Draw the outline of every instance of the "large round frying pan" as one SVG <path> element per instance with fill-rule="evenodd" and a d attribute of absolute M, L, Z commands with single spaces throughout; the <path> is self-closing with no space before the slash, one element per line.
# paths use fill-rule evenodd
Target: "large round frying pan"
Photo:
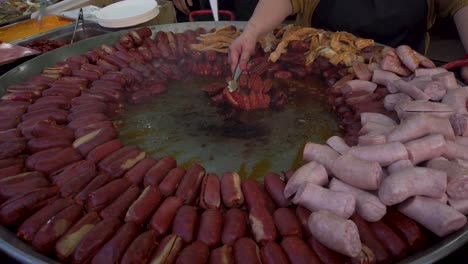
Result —
<path fill-rule="evenodd" d="M 267 145 L 275 145 L 275 141 L 255 147 L 256 151 L 246 152 L 244 147 L 232 148 L 226 147 L 224 152 L 220 153 L 221 159 L 210 159 L 203 156 L 207 151 L 198 145 L 186 146 L 181 142 L 175 143 L 168 147 L 157 150 L 154 147 L 154 141 L 158 135 L 150 132 L 158 128 L 150 129 L 138 128 L 138 123 L 144 123 L 155 116 L 147 116 L 143 108 L 138 108 L 128 111 L 135 116 L 122 115 L 123 123 L 130 123 L 121 127 L 122 140 L 126 143 L 135 144 L 141 147 L 151 155 L 175 154 L 179 149 L 177 159 L 188 162 L 194 159 L 201 162 L 208 170 L 218 173 L 230 170 L 239 170 L 238 164 L 242 163 L 242 169 L 246 171 L 244 177 L 258 177 L 263 171 L 258 169 L 259 166 L 272 171 L 278 171 L 291 167 L 298 158 L 295 154 L 302 149 L 304 136 L 298 141 L 291 140 L 295 147 L 285 151 L 279 147 L 263 146 Z M 115 32 L 95 37 L 72 44 L 37 57 L 17 67 L 0 77 L 0 95 L 4 93 L 4 89 L 10 85 L 18 83 L 40 73 L 43 68 L 54 65 L 58 61 L 64 60 L 69 56 L 81 54 L 102 44 L 111 44 L 119 38 L 121 32 Z M 435 262 L 448 255 L 468 242 L 468 225 L 465 228 L 445 238 L 426 250 L 400 261 L 400 263 L 426 264 Z M 58 263 L 53 260 L 36 252 L 27 244 L 18 239 L 10 230 L 0 226 L 0 249 L 20 262 L 25 263 Z M 153 32 L 162 31 L 182 32 L 188 29 L 195 29 L 199 27 L 210 29 L 230 24 L 242 28 L 246 24 L 241 22 L 198 22 L 192 23 L 169 24 L 152 27 Z M 274 117 L 265 116 L 269 118 L 274 118 L 275 122 L 283 126 L 283 130 L 288 130 L 287 120 L 293 119 L 302 113 L 298 111 L 283 111 L 286 113 L 276 113 Z M 177 101 L 177 104 L 171 104 L 171 96 L 170 91 L 166 97 L 158 98 L 158 100 L 167 100 L 166 105 L 171 105 L 169 109 L 181 110 L 189 103 L 193 103 L 189 94 L 172 94 L 172 97 L 184 95 L 186 99 Z M 260 164 L 253 162 L 248 163 L 252 155 L 256 161 L 263 160 L 265 153 L 274 153 L 270 155 L 268 164 Z M 318 142 L 323 142 L 329 135 L 325 133 L 320 137 L 311 137 L 306 140 Z M 318 118 L 324 118 L 321 123 L 327 123 L 330 119 L 329 113 L 320 113 Z M 146 132 L 132 136 L 132 130 L 140 130 Z M 331 124 L 327 131 L 338 131 Z M 282 134 L 276 134 L 270 140 L 274 140 Z M 217 141 L 216 135 L 208 135 Z M 159 122 L 155 122 L 156 126 L 165 124 Z M 258 122 L 262 122 L 262 117 L 257 117 Z M 224 143 L 220 142 L 218 147 L 222 148 Z M 238 161 L 245 158 L 245 162 Z M 305 120 L 299 119 L 302 124 Z M 315 85 L 320 86 L 315 80 Z M 137 128 L 131 129 L 132 125 Z"/>

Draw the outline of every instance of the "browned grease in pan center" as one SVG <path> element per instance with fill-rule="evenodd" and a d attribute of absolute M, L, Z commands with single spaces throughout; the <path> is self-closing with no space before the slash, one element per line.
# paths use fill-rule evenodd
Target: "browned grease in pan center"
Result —
<path fill-rule="evenodd" d="M 301 164 L 303 146 L 308 141 L 323 143 L 329 137 L 340 133 L 334 115 L 327 110 L 323 91 L 327 88 L 319 79 L 313 78 L 293 83 L 293 94 L 285 108 L 281 111 L 269 110 L 260 110 L 242 113 L 238 122 L 226 121 L 217 111 L 216 107 L 209 105 L 210 100 L 198 87 L 211 81 L 198 78 L 171 83 L 168 92 L 145 104 L 125 106 L 125 111 L 118 121 L 121 140 L 126 144 L 138 145 L 150 155 L 159 158 L 166 155 L 173 155 L 183 167 L 189 167 L 195 162 L 199 162 L 210 172 L 221 174 L 226 171 L 238 171 L 243 178 L 260 178 L 268 171 L 280 172 L 292 167 L 297 167 Z"/>

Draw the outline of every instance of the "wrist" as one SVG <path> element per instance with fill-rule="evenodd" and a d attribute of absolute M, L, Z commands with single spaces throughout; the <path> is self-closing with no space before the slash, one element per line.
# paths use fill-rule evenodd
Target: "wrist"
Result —
<path fill-rule="evenodd" d="M 242 34 L 243 34 L 249 38 L 252 39 L 257 40 L 258 36 L 259 38 L 259 33 L 257 27 L 254 23 L 249 22 L 244 29 Z"/>

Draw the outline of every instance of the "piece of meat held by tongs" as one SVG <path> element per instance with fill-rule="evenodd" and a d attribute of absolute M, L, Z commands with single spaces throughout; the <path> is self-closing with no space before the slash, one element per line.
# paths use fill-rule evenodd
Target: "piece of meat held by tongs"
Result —
<path fill-rule="evenodd" d="M 233 92 L 237 90 L 238 88 L 237 80 L 238 80 L 242 71 L 241 70 L 239 64 L 238 64 L 235 71 L 233 76 L 233 80 L 229 81 L 228 84 L 228 88 L 230 92 Z"/>

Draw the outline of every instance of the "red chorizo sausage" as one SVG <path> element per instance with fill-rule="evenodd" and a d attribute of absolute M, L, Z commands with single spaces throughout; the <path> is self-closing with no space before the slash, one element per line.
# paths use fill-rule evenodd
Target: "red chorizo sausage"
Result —
<path fill-rule="evenodd" d="M 81 155 L 77 151 L 71 147 L 62 150 L 54 154 L 53 154 L 46 158 L 38 161 L 34 166 L 35 170 L 49 174 L 70 164 L 77 161 L 82 159 Z"/>
<path fill-rule="evenodd" d="M 25 194 L 26 193 L 33 189 L 41 188 L 50 186 L 50 184 L 45 177 L 33 177 L 29 178 L 25 178 L 21 181 L 13 183 L 3 184 L 0 185 L 0 201 L 4 201 L 19 195 Z"/>
<path fill-rule="evenodd" d="M 115 234 L 98 252 L 94 257 L 91 262 L 92 263 L 100 264 L 101 263 L 118 263 L 118 262 L 123 254 L 125 249 L 132 241 L 136 237 L 138 233 L 138 228 L 136 224 L 130 222 L 126 223 L 119 228 Z"/>
<path fill-rule="evenodd" d="M 244 196 L 242 192 L 241 185 L 241 180 L 239 174 L 232 172 L 227 172 L 222 175 L 221 182 L 221 192 L 224 205 L 230 208 L 235 207 L 240 207 L 244 202 Z"/>
<path fill-rule="evenodd" d="M 49 149 L 38 152 L 31 155 L 26 159 L 26 168 L 30 170 L 34 170 L 34 168 L 37 162 L 46 158 L 52 155 L 54 155 L 62 150 L 62 148 L 51 148 L 53 149 Z"/>
<path fill-rule="evenodd" d="M 88 213 L 79 220 L 59 239 L 55 245 L 55 253 L 58 258 L 63 261 L 70 258 L 76 248 L 81 241 L 91 230 L 100 220 L 96 213 Z"/>
<path fill-rule="evenodd" d="M 126 178 L 134 184 L 139 185 L 143 180 L 145 174 L 150 168 L 154 166 L 157 162 L 154 158 L 150 157 L 147 157 L 141 161 L 137 164 L 124 175 L 125 179 Z"/>
<path fill-rule="evenodd" d="M 220 207 L 221 202 L 220 193 L 220 182 L 218 176 L 215 174 L 209 174 L 204 177 L 202 183 L 200 195 L 200 207 L 204 208 L 205 209 L 219 209 Z"/>
<path fill-rule="evenodd" d="M 98 167 L 102 170 L 109 167 L 115 161 L 123 156 L 133 152 L 138 151 L 138 147 L 134 146 L 127 146 L 120 148 L 117 150 L 106 156 L 99 162 Z"/>
<path fill-rule="evenodd" d="M 373 222 L 369 223 L 370 226 L 373 232 L 382 244 L 391 254 L 395 260 L 399 260 L 405 256 L 409 253 L 409 248 L 401 238 L 391 229 L 382 221 Z"/>
<path fill-rule="evenodd" d="M 85 236 L 78 245 L 73 253 L 72 259 L 72 263 L 76 264 L 88 262 L 96 253 L 115 233 L 119 229 L 120 225 L 119 219 L 115 218 L 108 218 L 101 221 L 94 226 Z"/>
<path fill-rule="evenodd" d="M 226 245 L 224 245 L 220 247 L 213 250 L 210 255 L 209 264 L 232 264 L 236 263 L 234 261 L 233 250 L 232 246 Z"/>
<path fill-rule="evenodd" d="M 181 180 L 184 176 L 186 172 L 184 168 L 180 167 L 175 167 L 177 168 L 172 169 L 162 181 L 159 185 L 159 189 L 162 195 L 166 197 L 169 196 L 173 195 L 177 188 Z"/>
<path fill-rule="evenodd" d="M 252 179 L 248 179 L 242 183 L 242 190 L 245 200 L 247 207 L 250 211 L 254 209 L 255 208 L 267 208 L 267 202 L 265 197 L 261 186 L 257 181 Z"/>
<path fill-rule="evenodd" d="M 87 201 L 87 207 L 88 211 L 99 211 L 104 208 L 112 202 L 118 197 L 126 190 L 130 187 L 131 183 L 125 179 L 117 179 L 110 182 L 89 194 Z"/>
<path fill-rule="evenodd" d="M 183 243 L 182 239 L 176 235 L 172 234 L 169 235 L 162 239 L 160 244 L 153 256 L 150 262 L 151 263 L 157 263 L 166 264 L 173 263 L 175 260 L 177 256 L 182 249 Z"/>
<path fill-rule="evenodd" d="M 203 264 L 207 262 L 209 258 L 209 248 L 207 245 L 200 241 L 196 241 L 191 244 L 185 247 L 180 253 L 175 263 L 178 264 Z"/>
<path fill-rule="evenodd" d="M 177 163 L 175 159 L 171 157 L 165 157 L 160 160 L 152 167 L 147 171 L 144 177 L 144 185 L 146 186 L 150 185 L 154 186 L 158 186 L 161 181 L 165 178 L 169 171 L 176 167 Z"/>
<path fill-rule="evenodd" d="M 274 173 L 269 173 L 264 176 L 264 180 L 265 188 L 267 192 L 274 201 L 278 207 L 288 207 L 291 203 L 284 195 L 285 184 L 281 179 L 279 175 Z"/>
<path fill-rule="evenodd" d="M 60 187 L 61 187 L 68 181 L 73 178 L 78 177 L 81 175 L 86 175 L 90 174 L 93 178 L 95 176 L 96 170 L 95 164 L 89 161 L 80 160 L 82 161 L 75 162 L 57 171 L 48 176 L 52 179 L 53 183 Z"/>
<path fill-rule="evenodd" d="M 116 152 L 123 147 L 123 145 L 119 139 L 115 139 L 107 142 L 101 145 L 96 147 L 92 150 L 90 151 L 86 157 L 86 159 L 94 163 L 98 163 L 103 159 L 111 154 Z"/>
<path fill-rule="evenodd" d="M 50 219 L 58 213 L 65 208 L 70 205 L 70 201 L 63 199 L 58 199 L 45 206 L 22 223 L 17 232 L 17 236 L 26 241 L 31 242 L 37 232 L 42 226 L 44 224 Z"/>
<path fill-rule="evenodd" d="M 196 164 L 190 169 L 189 169 L 187 173 L 181 181 L 178 187 L 176 192 L 176 196 L 181 197 L 185 204 L 193 204 L 193 203 L 197 197 L 198 191 L 199 193 L 199 188 L 205 174 L 205 170 L 200 164 Z"/>
<path fill-rule="evenodd" d="M 249 221 L 255 241 L 259 243 L 263 244 L 267 242 L 276 240 L 277 236 L 277 232 L 273 218 L 270 214 L 266 208 L 258 207 L 249 210 Z"/>
<path fill-rule="evenodd" d="M 308 219 L 311 213 L 309 210 L 301 206 L 298 206 L 296 209 L 296 215 L 298 219 L 301 224 L 303 233 L 305 237 L 309 237 L 311 235 L 308 226 Z"/>
<path fill-rule="evenodd" d="M 44 150 L 58 147 L 63 148 L 70 147 L 73 143 L 72 139 L 67 138 L 58 136 L 49 136 L 51 137 L 46 137 L 34 138 L 28 141 L 26 145 L 26 147 L 31 153 L 35 153 Z"/>
<path fill-rule="evenodd" d="M 260 251 L 257 245 L 252 239 L 245 237 L 244 237 L 237 240 L 234 245 L 234 253 L 235 263 L 252 264 L 260 264 L 262 263 L 260 258 L 259 251 Z"/>
<path fill-rule="evenodd" d="M 224 217 L 224 222 L 222 234 L 222 243 L 226 245 L 233 245 L 236 241 L 238 239 L 246 235 L 247 231 L 247 216 L 245 212 L 241 210 L 236 208 L 232 208 L 227 211 Z"/>
<path fill-rule="evenodd" d="M 147 263 L 153 251 L 158 245 L 155 232 L 152 230 L 148 230 L 135 238 L 128 247 L 122 257 L 121 264 L 136 264 Z"/>
<path fill-rule="evenodd" d="M 201 241 L 210 247 L 212 247 L 216 245 L 220 242 L 222 233 L 222 217 L 221 212 L 217 209 L 208 209 L 203 212 L 200 218 L 200 223 L 197 236 L 197 240 Z"/>
<path fill-rule="evenodd" d="M 58 125 L 44 121 L 38 121 L 32 128 L 31 132 L 32 136 L 37 137 L 61 137 L 70 139 L 74 139 L 74 134 L 73 130 L 67 127 Z"/>
<path fill-rule="evenodd" d="M 403 239 L 409 245 L 412 250 L 418 250 L 422 248 L 427 244 L 427 240 L 426 236 L 415 222 L 411 219 L 392 208 L 388 206 L 386 215 L 384 216 L 382 220 Z"/>
<path fill-rule="evenodd" d="M 350 219 L 355 223 L 358 228 L 360 240 L 365 244 L 375 253 L 376 259 L 378 263 L 390 263 L 391 259 L 391 255 L 385 248 L 372 231 L 369 225 L 358 215 L 354 214 Z"/>
<path fill-rule="evenodd" d="M 86 187 L 77 194 L 74 198 L 75 201 L 79 204 L 83 205 L 87 201 L 89 194 L 93 192 L 106 184 L 112 180 L 111 176 L 107 174 L 102 174 L 97 176 L 92 180 L 92 181 L 88 183 Z"/>
<path fill-rule="evenodd" d="M 145 158 L 146 154 L 146 152 L 139 150 L 141 149 L 136 148 L 136 149 L 129 152 L 125 154 L 118 158 L 108 166 L 107 167 L 103 166 L 100 168 L 112 175 L 113 177 L 118 178 L 122 176 L 130 169 L 136 164 L 140 161 Z"/>
<path fill-rule="evenodd" d="M 20 163 L 16 164 L 14 164 L 10 166 L 6 167 L 0 169 L 0 179 L 19 174 L 23 172 L 24 170 L 24 165 Z"/>
<path fill-rule="evenodd" d="M 272 241 L 270 241 L 263 246 L 260 253 L 261 255 L 261 259 L 263 264 L 285 264 L 289 263 L 288 259 L 283 251 L 280 246 L 276 243 Z"/>
<path fill-rule="evenodd" d="M 128 209 L 125 216 L 125 221 L 128 222 L 132 221 L 139 225 L 146 223 L 148 217 L 152 215 L 154 211 L 158 208 L 159 203 L 161 200 L 161 195 L 158 189 L 151 186 L 147 186 L 136 200 L 132 204 Z"/>
<path fill-rule="evenodd" d="M 273 216 L 275 223 L 276 227 L 277 227 L 279 232 L 283 237 L 294 236 L 299 237 L 297 238 L 302 238 L 302 229 L 301 224 L 294 211 L 294 209 L 290 208 L 279 208 L 274 212 Z"/>
<path fill-rule="evenodd" d="M 334 251 L 329 249 L 323 245 L 314 238 L 310 237 L 308 241 L 308 243 L 310 247 L 316 254 L 322 263 L 327 264 L 350 264 L 352 263 L 350 258 Z"/>
<path fill-rule="evenodd" d="M 47 187 L 33 190 L 23 195 L 12 198 L 0 205 L 0 222 L 5 225 L 8 226 L 15 224 L 29 216 L 33 214 L 37 210 L 41 208 L 48 203 L 48 199 L 49 199 L 57 195 L 58 191 L 58 187 Z"/>
<path fill-rule="evenodd" d="M 68 123 L 68 127 L 74 130 L 76 130 L 81 127 L 84 127 L 88 125 L 102 121 L 106 121 L 110 119 L 105 115 L 101 113 L 92 113 L 94 114 L 89 114 L 76 119 Z"/>
<path fill-rule="evenodd" d="M 72 204 L 65 208 L 50 219 L 41 227 L 35 235 L 32 241 L 32 245 L 34 249 L 38 251 L 43 253 L 47 253 L 51 252 L 57 240 L 81 217 L 83 213 L 83 207 L 77 204 Z"/>
<path fill-rule="evenodd" d="M 289 260 L 293 264 L 298 264 L 305 263 L 303 264 L 314 263 L 320 263 L 320 261 L 315 254 L 302 239 L 295 237 L 287 237 L 282 240 L 281 245 L 282 248 L 286 254 Z"/>
<path fill-rule="evenodd" d="M 185 243 L 191 243 L 194 239 L 194 235 L 198 222 L 198 215 L 196 210 L 193 206 L 185 205 L 180 207 L 175 216 L 172 227 L 172 233 L 182 238 Z"/>
<path fill-rule="evenodd" d="M 176 196 L 172 196 L 165 199 L 153 215 L 150 221 L 149 225 L 152 229 L 156 231 L 157 235 L 162 235 L 166 233 L 172 222 L 172 221 L 176 214 L 178 209 L 183 205 L 183 199 Z"/>
<path fill-rule="evenodd" d="M 108 127 L 114 127 L 113 123 L 111 121 L 107 120 L 103 121 L 101 121 L 84 126 L 79 128 L 75 130 L 74 135 L 75 133 L 75 138 L 79 138 L 91 132 L 101 128 Z"/>
<path fill-rule="evenodd" d="M 83 156 L 87 156 L 90 151 L 99 146 L 116 138 L 117 136 L 117 131 L 112 127 L 105 127 L 98 129 L 87 134 L 81 137 L 76 139 L 73 143 L 73 147 L 79 151 Z"/>
<path fill-rule="evenodd" d="M 116 217 L 123 220 L 128 209 L 137 198 L 140 194 L 140 190 L 136 185 L 131 186 L 109 205 L 100 212 L 100 216 L 103 218 Z"/>

